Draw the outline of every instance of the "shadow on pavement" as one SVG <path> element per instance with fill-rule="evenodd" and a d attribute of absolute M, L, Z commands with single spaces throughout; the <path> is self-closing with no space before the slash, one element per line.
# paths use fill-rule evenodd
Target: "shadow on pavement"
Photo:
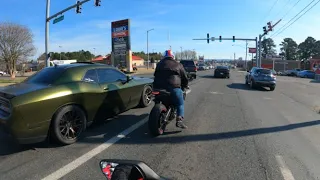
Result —
<path fill-rule="evenodd" d="M 103 143 L 105 138 L 110 138 L 116 135 L 130 126 L 147 117 L 148 117 L 148 114 L 136 115 L 123 115 L 119 115 L 114 117 L 107 120 L 92 124 L 92 126 L 88 127 L 86 131 L 83 134 L 81 139 L 76 143 Z M 15 142 L 11 137 L 0 134 L 0 156 L 10 155 L 21 152 L 30 150 L 34 150 L 48 148 L 56 148 L 64 146 L 59 144 L 58 144 L 53 141 L 49 140 L 39 143 L 34 144 L 20 145 Z M 99 141 L 92 142 L 91 137 L 95 137 L 100 136 Z M 97 138 L 94 139 L 97 140 Z"/>
<path fill-rule="evenodd" d="M 228 88 L 241 90 L 256 91 L 268 91 L 267 89 L 262 87 L 258 87 L 254 89 L 252 89 L 249 87 L 250 86 L 245 84 L 239 83 L 233 83 L 226 86 L 228 87 Z"/>
<path fill-rule="evenodd" d="M 220 79 L 220 78 L 215 78 L 214 75 L 203 75 L 203 76 L 198 76 L 202 78 L 208 78 L 208 79 Z M 221 79 L 222 79 L 222 78 Z"/>
<path fill-rule="evenodd" d="M 136 133 L 134 134 L 130 134 L 125 138 L 116 143 L 119 144 L 129 145 L 132 144 L 136 145 L 139 144 L 177 144 L 191 142 L 207 141 L 218 140 L 230 139 L 250 136 L 266 134 L 283 132 L 306 127 L 320 125 L 320 120 L 310 121 L 306 122 L 291 124 L 280 126 L 271 127 L 259 128 L 244 130 L 217 133 L 205 134 L 190 135 L 178 136 L 163 135 L 158 137 L 153 137 L 145 132 L 148 132 L 148 128 L 147 124 L 142 126 L 139 131 L 140 134 Z M 89 143 L 93 143 L 102 142 L 106 141 L 106 139 L 102 140 L 98 138 L 93 138 Z"/>
<path fill-rule="evenodd" d="M 176 131 L 166 131 L 162 134 L 164 135 L 168 135 L 181 133 L 182 131 L 183 130 L 180 130 Z"/>

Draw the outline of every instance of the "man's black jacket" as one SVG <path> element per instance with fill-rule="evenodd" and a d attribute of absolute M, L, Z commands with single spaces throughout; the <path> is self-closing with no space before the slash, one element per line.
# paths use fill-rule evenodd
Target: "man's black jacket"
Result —
<path fill-rule="evenodd" d="M 166 89 L 170 87 L 177 88 L 183 88 L 188 86 L 188 79 L 184 68 L 183 65 L 176 61 L 170 58 L 167 58 L 163 59 L 157 64 L 156 69 L 154 75 L 154 80 L 153 87 L 156 89 Z"/>

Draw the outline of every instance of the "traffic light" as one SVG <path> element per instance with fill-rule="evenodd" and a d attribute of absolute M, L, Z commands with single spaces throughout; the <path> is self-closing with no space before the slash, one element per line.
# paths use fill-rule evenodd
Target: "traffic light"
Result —
<path fill-rule="evenodd" d="M 219 36 L 219 41 L 222 42 L 222 38 L 223 37 Z"/>
<path fill-rule="evenodd" d="M 81 1 L 77 1 L 76 11 L 77 15 L 79 13 L 81 13 L 81 9 L 82 9 L 80 2 Z"/>
<path fill-rule="evenodd" d="M 210 41 L 209 37 L 210 39 L 209 33 L 207 33 L 207 41 L 208 45 Z"/>
<path fill-rule="evenodd" d="M 267 23 L 268 27 L 268 31 L 272 31 L 272 26 L 271 22 L 269 22 Z"/>
<path fill-rule="evenodd" d="M 235 42 L 235 36 L 233 36 L 233 42 Z"/>
<path fill-rule="evenodd" d="M 264 34 L 267 34 L 267 30 L 265 25 L 263 28 Z"/>
<path fill-rule="evenodd" d="M 100 5 L 101 1 L 102 0 L 95 0 L 95 6 L 101 6 L 101 3 Z"/>

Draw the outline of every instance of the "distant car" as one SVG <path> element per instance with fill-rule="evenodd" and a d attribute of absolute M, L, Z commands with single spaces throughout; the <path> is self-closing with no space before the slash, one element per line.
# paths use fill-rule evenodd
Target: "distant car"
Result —
<path fill-rule="evenodd" d="M 312 78 L 313 79 L 314 78 L 316 73 L 314 71 L 308 70 L 303 70 L 298 72 L 298 77 L 305 78 Z"/>
<path fill-rule="evenodd" d="M 0 76 L 2 76 L 6 74 L 6 72 L 2 71 L 0 71 Z"/>
<path fill-rule="evenodd" d="M 185 70 L 187 73 L 189 79 L 191 78 L 196 79 L 197 75 L 197 71 L 198 69 L 194 61 L 192 60 L 181 60 L 180 62 L 183 66 L 185 69 Z"/>
<path fill-rule="evenodd" d="M 198 66 L 198 70 L 206 70 L 207 69 L 205 65 L 201 64 Z"/>
<path fill-rule="evenodd" d="M 120 113 L 137 106 L 145 107 L 150 105 L 152 101 L 152 87 L 153 79 L 149 78 L 141 78 L 128 76 L 113 67 L 101 64 L 87 63 L 73 63 L 75 64 L 60 65 L 44 68 L 21 83 L 0 88 L 0 125 L 21 144 L 26 144 L 40 142 L 50 137 L 62 144 L 71 144 L 76 142 L 86 128 L 93 122 L 106 119 Z"/>
<path fill-rule="evenodd" d="M 261 68 L 253 67 L 248 73 L 245 78 L 245 84 L 249 84 L 251 88 L 262 87 L 269 87 L 272 92 L 275 89 L 276 85 L 276 77 L 272 72 L 272 70 L 263 68 Z"/>
<path fill-rule="evenodd" d="M 215 78 L 219 77 L 226 78 L 230 78 L 230 71 L 229 67 L 225 66 L 217 66 L 214 72 L 214 76 Z"/>
<path fill-rule="evenodd" d="M 286 75 L 289 76 L 298 76 L 298 72 L 302 71 L 300 70 L 302 69 L 297 68 L 295 69 L 294 69 L 286 71 Z"/>

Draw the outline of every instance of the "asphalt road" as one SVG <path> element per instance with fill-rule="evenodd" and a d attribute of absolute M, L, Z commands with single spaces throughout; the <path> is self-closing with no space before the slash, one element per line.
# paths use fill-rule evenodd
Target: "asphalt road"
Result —
<path fill-rule="evenodd" d="M 143 160 L 159 174 L 176 179 L 244 179 L 248 180 L 273 179 L 295 180 L 320 178 L 320 142 L 319 115 L 315 107 L 320 101 L 318 88 L 319 84 L 309 83 L 305 80 L 291 79 L 284 77 L 278 77 L 278 85 L 273 93 L 264 89 L 252 90 L 244 85 L 244 72 L 232 71 L 230 79 L 216 79 L 212 77 L 213 69 L 198 73 L 198 78 L 190 83 L 192 90 L 187 96 L 186 105 L 186 122 L 190 129 L 182 131 L 174 127 L 174 122 L 170 125 L 165 135 L 153 139 L 149 134 L 145 122 L 152 107 L 130 110 L 111 120 L 107 121 L 102 125 L 89 128 L 82 140 L 76 144 L 61 147 L 53 144 L 42 143 L 34 145 L 20 147 L 13 144 L 7 137 L 0 137 L 0 179 L 40 179 L 45 178 L 78 179 L 104 179 L 98 165 L 99 161 L 106 158 Z M 121 132 L 127 136 L 116 136 Z"/>

